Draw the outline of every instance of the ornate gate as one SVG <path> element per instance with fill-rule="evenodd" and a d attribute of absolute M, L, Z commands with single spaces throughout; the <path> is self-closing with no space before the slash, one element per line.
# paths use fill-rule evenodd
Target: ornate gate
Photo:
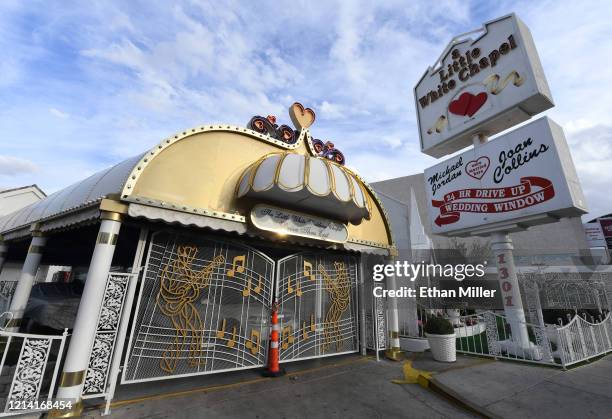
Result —
<path fill-rule="evenodd" d="M 280 326 L 281 330 L 280 353 L 280 362 L 289 361 L 358 351 L 357 296 L 356 287 L 358 276 L 358 265 L 355 258 L 343 255 L 308 253 L 301 253 L 284 258 L 278 263 L 277 284 L 277 292 L 280 309 Z"/>
<path fill-rule="evenodd" d="M 251 248 L 233 243 L 165 232 L 153 234 L 148 254 L 130 339 L 128 352 L 122 378 L 123 383 L 156 380 L 263 366 L 266 362 L 269 315 L 274 274 L 274 263 L 270 258 Z"/>

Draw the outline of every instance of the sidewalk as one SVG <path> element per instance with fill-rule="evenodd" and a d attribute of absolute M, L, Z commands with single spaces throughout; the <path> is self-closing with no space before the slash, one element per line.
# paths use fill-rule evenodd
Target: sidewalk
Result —
<path fill-rule="evenodd" d="M 402 363 L 350 355 L 285 364 L 289 374 L 279 378 L 262 378 L 257 370 L 248 370 L 227 374 L 194 377 L 189 380 L 173 380 L 137 385 L 119 386 L 119 393 L 111 414 L 112 418 L 353 418 L 474 418 L 473 414 L 425 388 L 417 385 L 394 385 L 391 380 L 401 377 Z M 84 417 L 100 417 L 99 411 L 91 403 Z"/>
<path fill-rule="evenodd" d="M 508 361 L 497 361 L 458 355 L 457 364 L 444 364 L 433 361 L 430 352 L 414 356 L 412 367 L 422 370 L 433 372 L 430 382 L 437 388 L 471 406 L 486 416 L 508 418 L 597 418 L 612 417 L 612 354 L 588 364 L 566 371 L 534 365 Z"/>

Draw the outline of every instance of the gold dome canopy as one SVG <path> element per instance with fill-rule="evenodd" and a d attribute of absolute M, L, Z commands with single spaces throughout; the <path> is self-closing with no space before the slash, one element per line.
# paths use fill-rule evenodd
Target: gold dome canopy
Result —
<path fill-rule="evenodd" d="M 245 197 L 277 204 L 311 214 L 317 214 L 357 225 L 364 219 L 370 219 L 370 204 L 363 186 L 353 173 L 344 167 L 328 159 L 289 152 L 267 154 L 251 165 L 243 172 L 237 185 L 236 195 L 238 199 Z"/>

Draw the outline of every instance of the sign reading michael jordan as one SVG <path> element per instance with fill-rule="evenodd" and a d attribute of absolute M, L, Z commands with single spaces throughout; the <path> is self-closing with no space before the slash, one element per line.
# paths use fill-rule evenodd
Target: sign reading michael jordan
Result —
<path fill-rule="evenodd" d="M 484 132 L 491 136 L 553 106 L 552 98 L 529 29 L 513 14 L 512 14 L 486 23 L 482 29 L 459 36 L 453 39 L 435 64 L 427 70 L 414 89 L 422 152 L 437 157 L 453 153 L 471 144 L 473 134 Z"/>
<path fill-rule="evenodd" d="M 562 129 L 548 118 L 544 117 L 500 137 L 481 146 L 463 153 L 426 170 L 425 175 L 429 212 L 433 234 L 461 235 L 473 233 L 475 229 L 486 229 L 519 224 L 527 226 L 553 220 L 563 216 L 578 215 L 587 212 L 583 195 Z"/>

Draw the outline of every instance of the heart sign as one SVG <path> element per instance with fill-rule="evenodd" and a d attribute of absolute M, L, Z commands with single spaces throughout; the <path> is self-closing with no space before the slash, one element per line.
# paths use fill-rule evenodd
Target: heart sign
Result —
<path fill-rule="evenodd" d="M 468 162 L 465 170 L 468 175 L 476 179 L 480 180 L 484 175 L 488 169 L 490 165 L 490 161 L 488 157 L 482 156 L 475 160 Z"/>
<path fill-rule="evenodd" d="M 314 123 L 315 119 L 315 114 L 313 110 L 309 108 L 304 108 L 302 104 L 295 102 L 289 109 L 289 114 L 292 121 L 295 127 L 300 130 L 305 129 L 309 127 Z"/>
<path fill-rule="evenodd" d="M 476 95 L 468 92 L 465 92 L 460 95 L 458 99 L 451 101 L 448 108 L 449 112 L 458 115 L 463 116 L 467 116 L 471 117 L 484 105 L 487 100 L 487 92 L 482 92 Z"/>

